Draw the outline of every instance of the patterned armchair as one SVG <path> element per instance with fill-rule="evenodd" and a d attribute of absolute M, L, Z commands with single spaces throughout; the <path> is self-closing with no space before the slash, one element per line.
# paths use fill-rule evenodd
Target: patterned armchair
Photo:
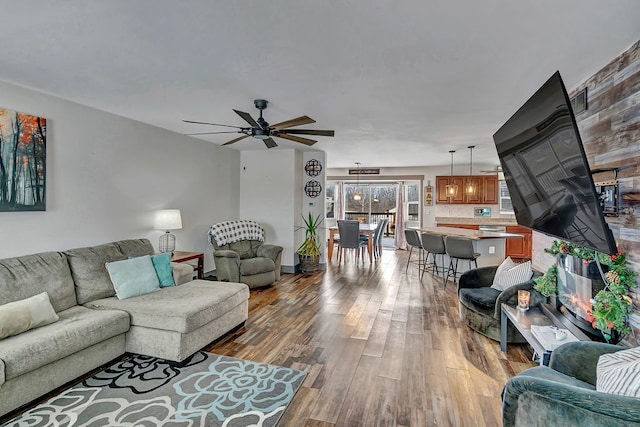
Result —
<path fill-rule="evenodd" d="M 251 288 L 266 286 L 280 279 L 282 247 L 264 243 L 264 231 L 261 225 L 257 222 L 245 220 L 223 221 L 213 225 L 208 232 L 209 240 L 214 249 L 213 254 L 216 267 L 216 277 L 221 281 L 239 282 L 247 284 Z"/>

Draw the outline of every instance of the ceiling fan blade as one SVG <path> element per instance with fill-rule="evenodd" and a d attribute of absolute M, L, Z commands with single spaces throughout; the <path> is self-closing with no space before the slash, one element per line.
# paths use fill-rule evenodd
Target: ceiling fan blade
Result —
<path fill-rule="evenodd" d="M 267 148 L 272 148 L 277 147 L 277 143 L 271 138 L 267 138 L 263 140 Z"/>
<path fill-rule="evenodd" d="M 186 123 L 201 124 L 219 126 L 228 127 L 242 129 L 242 127 L 230 125 L 221 124 L 206 122 L 195 121 L 187 120 L 181 120 Z"/>
<path fill-rule="evenodd" d="M 297 126 L 307 124 L 311 124 L 316 122 L 307 116 L 301 116 L 296 118 L 289 120 L 270 126 L 272 130 L 280 130 L 285 128 Z"/>
<path fill-rule="evenodd" d="M 252 126 L 257 128 L 261 128 L 261 127 L 253 118 L 249 113 L 244 112 L 237 110 L 232 110 L 236 113 Z"/>
<path fill-rule="evenodd" d="M 222 146 L 230 145 L 243 139 L 247 138 L 250 135 L 246 135 L 239 137 L 227 142 L 221 145 L 224 145 Z"/>
<path fill-rule="evenodd" d="M 205 132 L 195 133 L 183 134 L 186 136 L 200 135 L 219 134 L 238 133 L 244 133 L 240 131 L 223 131 L 221 132 Z"/>
<path fill-rule="evenodd" d="M 334 130 L 323 130 L 301 129 L 283 129 L 277 133 L 297 134 L 301 134 L 312 135 L 332 137 L 336 134 Z"/>
<path fill-rule="evenodd" d="M 310 146 L 316 143 L 317 141 L 301 137 L 286 134 L 282 133 L 278 133 L 280 134 L 274 135 L 275 136 L 297 142 Z"/>

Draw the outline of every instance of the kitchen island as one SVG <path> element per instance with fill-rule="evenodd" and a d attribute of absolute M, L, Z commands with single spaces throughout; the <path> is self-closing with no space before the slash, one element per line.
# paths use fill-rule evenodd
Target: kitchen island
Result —
<path fill-rule="evenodd" d="M 420 233 L 427 233 L 438 234 L 444 236 L 451 236 L 467 238 L 473 241 L 474 251 L 482 255 L 477 259 L 478 267 L 498 265 L 505 259 L 505 239 L 524 239 L 522 234 L 502 232 L 477 230 L 453 227 L 428 227 L 424 228 L 418 227 L 413 228 Z M 467 262 L 459 262 L 459 272 L 463 272 L 469 269 Z M 445 254 L 444 265 L 449 266 L 449 257 Z"/>

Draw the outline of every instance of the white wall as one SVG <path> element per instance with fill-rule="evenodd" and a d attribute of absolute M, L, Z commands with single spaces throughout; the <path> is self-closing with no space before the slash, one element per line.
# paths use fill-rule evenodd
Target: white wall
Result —
<path fill-rule="evenodd" d="M 265 238 L 267 243 L 276 244 L 284 247 L 282 258 L 282 265 L 286 267 L 294 267 L 295 261 L 294 221 L 300 213 L 299 179 L 296 179 L 296 171 L 300 169 L 301 153 L 291 149 L 271 149 L 273 150 L 245 151 L 241 152 L 239 218 L 256 221 L 262 224 L 266 234 Z"/>
<path fill-rule="evenodd" d="M 205 272 L 213 269 L 212 254 L 206 238 L 208 227 L 218 221 L 238 218 L 240 156 L 238 151 L 164 130 L 74 103 L 0 82 L 1 107 L 47 118 L 47 169 L 46 196 L 47 208 L 46 212 L 0 212 L 0 258 L 99 244 L 121 239 L 148 237 L 156 248 L 161 231 L 152 230 L 153 210 L 177 207 L 182 210 L 183 229 L 172 231 L 177 236 L 177 250 L 205 252 Z"/>
<path fill-rule="evenodd" d="M 310 159 L 315 158 L 325 165 L 326 153 L 318 151 L 301 151 L 293 149 L 274 149 L 255 151 L 243 151 L 241 155 L 240 194 L 240 218 L 254 220 L 262 224 L 265 229 L 267 242 L 283 246 L 282 266 L 284 272 L 293 272 L 299 261 L 295 252 L 304 237 L 303 231 L 296 231 L 296 227 L 302 226 L 302 216 L 311 211 L 313 215 L 324 214 L 324 193 L 316 198 L 308 198 L 304 192 L 304 184 L 311 179 L 319 180 L 324 187 L 324 170 L 320 176 L 312 178 L 304 174 L 304 164 Z"/>
<path fill-rule="evenodd" d="M 310 212 L 314 219 L 319 215 L 324 219 L 326 214 L 325 207 L 326 181 L 326 153 L 319 151 L 307 151 L 303 153 L 302 164 L 300 168 L 302 172 L 300 180 L 302 187 L 300 193 L 302 199 L 301 210 L 301 215 L 307 217 Z M 305 183 L 311 180 L 315 180 L 321 183 L 322 189 L 321 194 L 313 198 L 306 195 L 304 188 Z M 304 171 L 304 167 L 308 161 L 313 159 L 319 161 L 322 166 L 322 171 L 318 176 L 312 177 L 307 175 Z M 321 249 L 322 253 L 320 257 L 320 264 L 326 264 L 326 245 L 321 243 Z M 301 230 L 296 233 L 296 248 L 301 244 L 305 236 L 303 231 Z M 321 224 L 322 230 L 318 233 L 321 239 L 325 236 L 325 232 L 321 231 L 327 228 L 326 218 Z M 303 224 L 299 215 L 296 220 L 296 224 L 302 226 Z"/>

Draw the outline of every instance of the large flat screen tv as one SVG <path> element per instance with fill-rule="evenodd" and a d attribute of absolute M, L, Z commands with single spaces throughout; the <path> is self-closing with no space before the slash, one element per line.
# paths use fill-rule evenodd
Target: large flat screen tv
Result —
<path fill-rule="evenodd" d="M 613 235 L 604 218 L 567 92 L 558 71 L 493 135 L 518 224 L 568 242 L 613 255 L 617 250 Z"/>

